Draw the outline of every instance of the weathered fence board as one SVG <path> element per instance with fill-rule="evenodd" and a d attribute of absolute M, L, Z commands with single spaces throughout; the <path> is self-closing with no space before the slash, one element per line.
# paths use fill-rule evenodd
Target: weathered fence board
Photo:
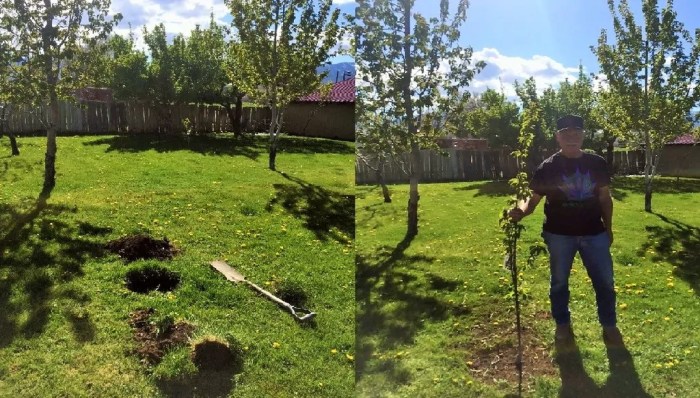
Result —
<path fill-rule="evenodd" d="M 482 180 L 498 180 L 514 178 L 518 170 L 515 158 L 507 150 L 469 150 L 447 149 L 441 152 L 429 150 L 421 150 L 422 170 L 421 182 L 477 181 Z M 614 153 L 613 171 L 617 174 L 638 174 L 643 173 L 645 161 L 643 151 L 622 151 Z M 409 158 L 406 154 L 401 161 L 388 163 L 382 168 L 386 183 L 409 183 L 409 176 L 404 170 L 408 171 L 409 165 Z M 373 184 L 377 183 L 376 171 L 359 159 L 356 163 L 356 184 Z M 536 160 L 538 164 L 552 153 L 543 152 Z"/>
<path fill-rule="evenodd" d="M 194 133 L 209 133 L 225 131 L 231 131 L 232 126 L 225 108 L 213 105 L 178 104 L 164 106 L 140 102 L 107 102 L 85 101 L 77 103 L 63 101 L 59 102 L 59 117 L 56 128 L 58 133 L 96 134 L 125 133 L 153 133 L 184 132 L 183 122 L 185 118 L 189 119 Z M 15 106 L 9 116 L 7 126 L 17 134 L 30 134 L 45 131 L 48 123 L 48 110 L 46 106 L 31 108 L 24 106 Z M 248 130 L 263 128 L 270 121 L 269 108 L 246 108 L 242 114 Z"/>

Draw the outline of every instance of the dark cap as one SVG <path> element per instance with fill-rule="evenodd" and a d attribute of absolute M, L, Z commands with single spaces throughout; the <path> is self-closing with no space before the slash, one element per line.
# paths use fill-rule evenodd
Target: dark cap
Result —
<path fill-rule="evenodd" d="M 579 116 L 575 115 L 567 115 L 562 117 L 557 120 L 557 132 L 567 129 L 574 129 L 583 130 L 583 118 Z"/>

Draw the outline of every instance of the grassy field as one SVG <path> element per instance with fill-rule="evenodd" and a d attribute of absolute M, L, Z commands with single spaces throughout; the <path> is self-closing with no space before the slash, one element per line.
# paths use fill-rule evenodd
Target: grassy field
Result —
<path fill-rule="evenodd" d="M 19 138 L 21 156 L 11 158 L 8 140 L 0 139 L 0 397 L 146 397 L 177 396 L 296 397 L 348 397 L 354 394 L 354 159 L 352 143 L 283 137 L 275 173 L 267 169 L 266 140 L 261 137 L 239 141 L 230 136 L 179 138 L 151 137 L 58 137 L 57 185 L 46 205 L 36 200 L 42 184 L 45 138 Z M 190 322 L 195 328 L 189 344 L 168 351 L 161 362 L 148 366 L 132 353 L 136 346 L 128 314 L 147 307 L 155 310 L 152 321 L 158 329 L 174 322 Z M 127 264 L 103 248 L 108 241 L 136 233 L 147 233 L 156 238 L 167 237 L 180 252 L 170 261 L 142 260 Z M 261 287 L 304 304 L 319 314 L 311 324 L 302 325 L 273 303 L 244 285 L 234 285 L 208 266 L 213 259 L 223 259 Z M 191 345 L 211 337 L 231 346 L 242 362 L 242 370 L 206 372 L 196 367 L 190 358 Z M 125 274 L 146 266 L 161 266 L 179 275 L 180 283 L 173 291 L 142 294 L 126 289 Z"/>
<path fill-rule="evenodd" d="M 501 232 L 497 222 L 510 188 L 499 182 L 475 182 L 420 185 L 419 235 L 411 240 L 404 239 L 408 186 L 392 185 L 393 203 L 384 205 L 379 188 L 359 186 L 356 206 L 357 250 L 357 348 L 356 371 L 358 397 L 500 397 L 517 392 L 517 373 L 514 365 L 516 336 L 509 273 L 502 268 Z M 643 211 L 642 179 L 629 177 L 613 181 L 615 242 L 612 247 L 618 296 L 618 317 L 626 348 L 618 350 L 606 350 L 597 320 L 593 290 L 578 256 L 571 277 L 571 311 L 577 346 L 568 351 L 555 351 L 548 299 L 548 265 L 546 256 L 537 257 L 521 274 L 523 300 L 525 397 L 683 397 L 700 396 L 700 380 L 696 376 L 700 367 L 700 269 L 696 260 L 700 247 L 700 180 L 667 178 L 656 180 L 652 214 Z M 525 265 L 529 247 L 541 241 L 542 207 L 523 222 L 527 228 L 519 245 L 519 266 Z"/>

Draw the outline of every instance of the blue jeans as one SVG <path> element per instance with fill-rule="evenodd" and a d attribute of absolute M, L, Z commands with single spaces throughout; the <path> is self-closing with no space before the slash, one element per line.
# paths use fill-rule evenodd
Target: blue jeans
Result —
<path fill-rule="evenodd" d="M 566 324 L 570 322 L 570 312 L 568 307 L 570 294 L 569 289 L 569 278 L 574 258 L 578 251 L 595 291 L 599 323 L 604 327 L 616 325 L 616 297 L 614 289 L 613 264 L 609 248 L 610 244 L 609 237 L 606 232 L 597 235 L 577 236 L 571 236 L 555 234 L 544 231 L 542 235 L 549 250 L 551 279 L 550 284 L 550 296 L 552 316 L 557 324 Z"/>

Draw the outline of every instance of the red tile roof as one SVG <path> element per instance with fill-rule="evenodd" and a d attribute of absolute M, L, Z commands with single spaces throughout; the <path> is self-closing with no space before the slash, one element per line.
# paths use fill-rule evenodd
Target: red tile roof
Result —
<path fill-rule="evenodd" d="M 695 140 L 694 136 L 691 134 L 684 134 L 677 137 L 672 141 L 667 144 L 673 145 L 677 145 L 690 144 L 688 145 L 697 144 L 695 143 L 700 144 L 700 141 Z"/>
<path fill-rule="evenodd" d="M 333 85 L 328 99 L 326 99 L 327 102 L 346 103 L 355 103 L 355 82 L 353 78 L 338 82 Z M 296 101 L 301 102 L 321 102 L 321 95 L 319 91 L 301 98 Z"/>

